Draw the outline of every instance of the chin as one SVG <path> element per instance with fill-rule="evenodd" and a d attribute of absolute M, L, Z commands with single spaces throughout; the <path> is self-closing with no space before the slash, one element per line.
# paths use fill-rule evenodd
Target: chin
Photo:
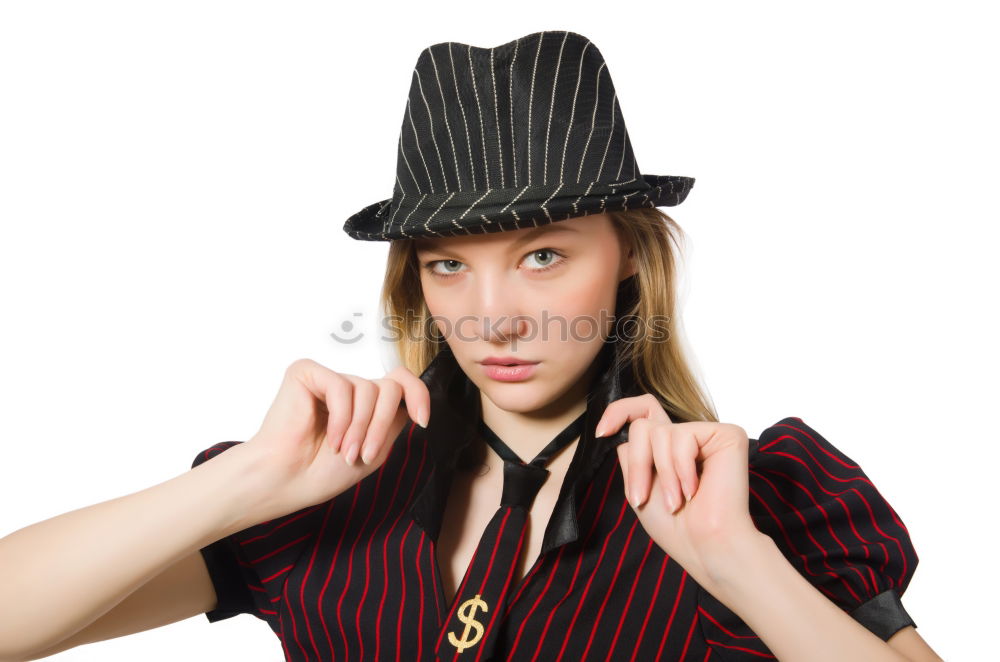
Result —
<path fill-rule="evenodd" d="M 540 409 L 553 400 L 556 395 L 555 390 L 537 378 L 530 381 L 505 383 L 490 381 L 480 385 L 480 390 L 498 407 L 506 411 L 521 413 L 528 413 Z"/>

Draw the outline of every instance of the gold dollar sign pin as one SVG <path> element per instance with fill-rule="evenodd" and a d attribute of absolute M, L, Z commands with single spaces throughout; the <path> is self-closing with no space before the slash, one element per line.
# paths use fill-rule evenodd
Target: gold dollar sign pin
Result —
<path fill-rule="evenodd" d="M 466 624 L 461 639 L 457 638 L 453 632 L 449 631 L 448 636 L 450 642 L 460 653 L 479 642 L 484 633 L 484 625 L 475 619 L 478 608 L 485 612 L 489 611 L 487 603 L 481 599 L 480 595 L 476 594 L 474 598 L 467 599 L 458 609 L 458 618 Z M 474 638 L 469 639 L 470 631 L 473 627 L 476 631 Z"/>

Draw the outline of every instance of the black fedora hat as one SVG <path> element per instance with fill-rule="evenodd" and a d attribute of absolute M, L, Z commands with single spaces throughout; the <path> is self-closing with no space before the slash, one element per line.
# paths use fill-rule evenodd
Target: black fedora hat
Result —
<path fill-rule="evenodd" d="M 683 202 L 695 182 L 693 177 L 640 174 L 608 67 L 596 46 L 587 38 L 571 31 L 542 31 L 488 49 L 449 41 L 432 45 L 421 52 L 416 63 L 399 136 L 395 184 L 392 197 L 367 206 L 348 218 L 342 229 L 354 239 L 380 241 L 421 237 L 478 234 L 532 227 L 587 214 L 644 207 L 674 206 Z"/>

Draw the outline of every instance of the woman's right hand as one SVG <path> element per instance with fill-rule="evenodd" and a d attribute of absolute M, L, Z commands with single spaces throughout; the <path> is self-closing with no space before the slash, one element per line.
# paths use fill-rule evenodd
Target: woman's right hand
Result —
<path fill-rule="evenodd" d="M 298 359 L 287 368 L 279 390 L 259 430 L 245 445 L 248 451 L 254 449 L 261 461 L 260 466 L 269 483 L 266 519 L 281 516 L 330 499 L 351 487 L 381 466 L 407 421 L 412 419 L 425 428 L 430 414 L 430 395 L 425 383 L 404 366 L 399 366 L 379 379 L 371 380 L 331 370 L 311 359 Z"/>

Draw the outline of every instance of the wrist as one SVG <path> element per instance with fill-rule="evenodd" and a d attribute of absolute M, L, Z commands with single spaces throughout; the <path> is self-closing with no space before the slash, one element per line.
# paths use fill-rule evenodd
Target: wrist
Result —
<path fill-rule="evenodd" d="M 274 464 L 268 462 L 259 451 L 259 446 L 245 442 L 234 446 L 214 459 L 220 463 L 220 493 L 224 495 L 227 505 L 227 535 L 282 515 L 280 504 L 275 500 L 278 494 L 276 488 L 278 482 L 269 469 Z"/>
<path fill-rule="evenodd" d="M 711 584 L 720 591 L 733 589 L 742 581 L 752 576 L 766 564 L 771 554 L 779 552 L 772 538 L 755 529 L 727 538 L 726 542 L 703 559 L 706 576 Z"/>

